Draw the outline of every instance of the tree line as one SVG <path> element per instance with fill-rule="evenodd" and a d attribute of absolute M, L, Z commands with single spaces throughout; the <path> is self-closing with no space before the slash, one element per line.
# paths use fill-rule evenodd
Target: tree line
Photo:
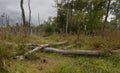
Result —
<path fill-rule="evenodd" d="M 63 33 L 77 33 L 77 34 L 81 33 L 90 34 L 94 34 L 95 32 L 99 32 L 103 35 L 105 31 L 112 30 L 120 29 L 120 0 L 55 0 L 55 7 L 57 10 L 57 16 L 53 17 L 49 17 L 48 20 L 43 23 L 42 24 L 38 23 L 40 25 L 38 26 L 31 26 L 31 12 L 32 14 L 31 5 L 30 7 L 31 2 L 32 1 L 28 0 L 29 16 L 28 22 L 26 19 L 25 14 L 25 10 L 23 4 L 24 4 L 24 0 L 20 0 L 21 15 L 22 19 L 22 25 L 24 29 L 23 30 L 25 34 L 31 34 L 31 29 L 35 30 L 39 33 L 40 32 L 46 32 L 50 33 L 54 32 Z M 10 25 L 9 24 L 9 16 L 6 16 L 6 24 Z M 39 22 L 39 13 L 38 15 L 38 22 Z M 112 17 L 113 15 L 113 19 Z"/>
<path fill-rule="evenodd" d="M 53 32 L 70 33 L 81 33 L 90 34 L 94 34 L 94 32 L 99 32 L 104 33 L 105 31 L 112 30 L 120 29 L 120 0 L 55 0 L 57 12 L 57 16 L 55 17 L 49 18 L 47 22 L 43 23 L 47 25 L 40 25 L 40 27 L 46 26 L 46 28 L 49 28 L 45 30 L 49 32 L 50 32 L 51 29 L 51 32 L 55 31 Z"/>

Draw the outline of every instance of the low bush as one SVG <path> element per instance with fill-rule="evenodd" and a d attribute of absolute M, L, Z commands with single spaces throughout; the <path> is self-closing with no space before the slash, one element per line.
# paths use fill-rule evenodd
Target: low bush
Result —
<path fill-rule="evenodd" d="M 7 72 L 6 66 L 7 64 L 6 60 L 10 59 L 11 54 L 12 55 L 10 50 L 11 50 L 12 47 L 10 45 L 0 44 L 0 72 L 5 73 Z"/>

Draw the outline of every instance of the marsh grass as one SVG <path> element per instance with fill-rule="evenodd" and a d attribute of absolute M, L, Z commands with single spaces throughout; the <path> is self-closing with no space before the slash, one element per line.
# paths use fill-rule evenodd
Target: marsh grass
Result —
<path fill-rule="evenodd" d="M 0 45 L 0 73 L 8 72 L 9 73 L 89 73 L 87 72 L 94 73 L 120 73 L 120 56 L 119 54 L 115 55 L 112 55 L 108 54 L 104 56 L 91 57 L 89 56 L 67 56 L 59 54 L 53 53 L 55 54 L 41 52 L 39 51 L 32 54 L 26 59 L 22 61 L 18 61 L 13 59 L 14 56 L 23 54 L 31 49 L 28 47 L 20 45 L 16 46 L 12 45 L 6 45 L 6 44 L 2 42 Z M 78 50 L 82 49 L 85 50 L 101 50 L 108 51 L 112 49 L 120 49 L 120 32 L 116 31 L 111 33 L 107 32 L 104 40 L 100 35 L 94 36 L 88 36 L 81 34 L 78 40 L 78 36 L 77 35 L 65 34 L 54 34 L 47 36 L 42 35 L 44 34 L 38 35 L 37 36 L 35 35 L 29 36 L 28 38 L 24 38 L 24 35 L 20 34 L 14 35 L 9 33 L 8 35 L 2 35 L 0 36 L 0 40 L 3 41 L 13 42 L 18 44 L 25 43 L 31 43 L 29 42 L 42 44 L 66 41 L 70 42 L 67 44 L 56 48 L 64 49 L 64 47 L 70 45 L 75 45 L 72 47 L 67 49 Z M 41 56 L 47 60 L 47 63 L 42 63 L 40 62 L 40 58 Z"/>

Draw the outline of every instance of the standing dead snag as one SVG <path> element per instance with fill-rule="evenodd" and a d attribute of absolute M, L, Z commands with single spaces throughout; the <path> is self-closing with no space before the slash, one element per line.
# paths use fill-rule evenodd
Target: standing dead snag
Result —
<path fill-rule="evenodd" d="M 21 0 L 20 3 L 20 4 L 22 15 L 23 26 L 27 25 L 24 23 L 26 23 L 25 20 L 26 22 L 25 15 L 23 4 L 23 0 Z"/>
<path fill-rule="evenodd" d="M 29 12 L 29 24 L 28 22 L 29 26 L 29 35 L 31 32 L 30 33 L 31 29 L 31 9 L 30 4 L 30 0 L 28 0 L 28 4 Z"/>
<path fill-rule="evenodd" d="M 27 32 L 27 25 L 26 21 L 24 8 L 23 3 L 24 5 L 24 0 L 21 0 L 20 2 L 21 12 L 22 16 L 23 28 L 23 33 L 25 38 L 26 38 L 28 33 Z"/>

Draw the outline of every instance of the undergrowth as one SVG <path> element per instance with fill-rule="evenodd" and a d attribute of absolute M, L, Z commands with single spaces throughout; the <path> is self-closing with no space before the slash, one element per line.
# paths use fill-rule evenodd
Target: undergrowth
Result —
<path fill-rule="evenodd" d="M 68 44 L 56 48 L 64 49 L 64 47 L 71 45 L 71 47 L 66 49 L 79 50 L 81 49 L 86 50 L 103 50 L 108 51 L 112 49 L 120 49 L 120 32 L 116 31 L 111 33 L 107 32 L 104 39 L 99 35 L 95 36 L 88 36 L 81 34 L 78 39 L 78 37 L 77 35 L 65 34 L 55 34 L 47 36 L 42 35 L 34 35 L 27 37 L 29 38 L 24 38 L 24 36 L 16 35 L 16 36 L 11 34 L 5 35 L 1 35 L 0 38 L 0 73 L 89 73 L 87 72 L 94 73 L 120 73 L 120 56 L 119 54 L 115 55 L 108 55 L 99 57 L 81 56 L 66 56 L 59 54 L 53 54 L 47 53 L 47 54 L 43 52 L 43 53 L 39 51 L 32 54 L 26 59 L 22 61 L 18 61 L 14 59 L 15 56 L 24 54 L 26 52 L 32 49 L 29 49 L 31 48 L 25 46 L 19 45 L 16 46 L 8 44 L 5 44 L 5 42 L 11 42 L 16 44 L 33 43 L 37 43 L 42 44 L 59 42 L 68 41 Z M 47 63 L 41 63 L 40 58 L 41 60 L 41 56 L 47 60 Z"/>

